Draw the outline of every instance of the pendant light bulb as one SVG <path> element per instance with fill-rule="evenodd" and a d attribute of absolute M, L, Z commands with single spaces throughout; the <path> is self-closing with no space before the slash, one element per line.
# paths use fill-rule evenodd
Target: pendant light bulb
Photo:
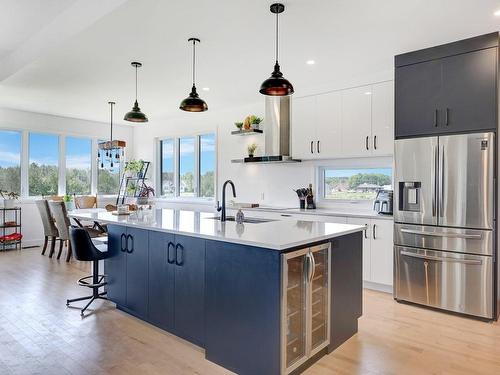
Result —
<path fill-rule="evenodd" d="M 276 39 L 275 43 L 276 51 L 276 57 L 274 69 L 272 73 L 270 78 L 266 79 L 262 84 L 259 91 L 261 94 L 271 96 L 285 96 L 290 95 L 294 93 L 294 89 L 292 84 L 288 80 L 283 77 L 278 60 L 279 48 L 279 14 L 284 12 L 285 8 L 283 4 L 279 3 L 275 3 L 270 6 L 271 13 L 276 14 Z"/>
<path fill-rule="evenodd" d="M 189 38 L 188 41 L 193 43 L 193 66 L 192 70 L 193 80 L 191 91 L 188 97 L 182 101 L 179 107 L 181 110 L 189 112 L 203 112 L 208 110 L 208 105 L 204 100 L 200 98 L 197 92 L 195 84 L 195 71 L 196 55 L 195 53 L 196 43 L 201 41 L 197 38 Z"/>
<path fill-rule="evenodd" d="M 140 123 L 148 122 L 148 120 L 147 116 L 143 113 L 141 111 L 138 104 L 137 97 L 137 89 L 138 85 L 137 80 L 137 68 L 142 67 L 142 63 L 138 62 L 132 62 L 131 64 L 135 69 L 135 102 L 133 107 L 132 110 L 125 115 L 124 118 L 125 121 Z"/>

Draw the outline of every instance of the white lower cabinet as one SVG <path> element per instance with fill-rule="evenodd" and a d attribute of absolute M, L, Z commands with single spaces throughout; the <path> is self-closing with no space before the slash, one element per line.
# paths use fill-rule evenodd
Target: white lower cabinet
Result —
<path fill-rule="evenodd" d="M 347 224 L 365 225 L 366 229 L 363 236 L 363 279 L 365 282 L 377 284 L 388 287 L 392 287 L 393 283 L 393 222 L 389 220 L 369 219 L 359 218 L 347 218 Z"/>

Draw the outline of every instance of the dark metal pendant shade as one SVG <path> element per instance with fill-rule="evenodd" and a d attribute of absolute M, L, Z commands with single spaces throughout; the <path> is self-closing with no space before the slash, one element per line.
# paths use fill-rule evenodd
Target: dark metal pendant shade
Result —
<path fill-rule="evenodd" d="M 125 117 L 124 115 L 124 120 L 132 122 L 148 122 L 148 120 L 147 116 L 143 113 L 141 112 L 136 99 L 134 106 L 130 112 L 126 113 Z"/>
<path fill-rule="evenodd" d="M 292 85 L 288 80 L 284 78 L 282 73 L 281 73 L 279 64 L 276 62 L 274 70 L 270 78 L 269 78 L 263 82 L 259 91 L 261 94 L 271 96 L 285 96 L 290 95 L 294 93 L 294 89 Z"/>
<path fill-rule="evenodd" d="M 143 63 L 137 62 L 132 62 L 131 64 L 135 69 L 136 99 L 133 107 L 132 110 L 125 114 L 124 119 L 126 121 L 138 123 L 141 123 L 148 122 L 148 120 L 147 116 L 143 113 L 142 113 L 138 104 L 137 97 L 137 68 L 141 67 Z"/>
<path fill-rule="evenodd" d="M 294 93 L 294 89 L 292 84 L 288 80 L 284 78 L 282 73 L 278 62 L 279 44 L 279 26 L 278 17 L 280 13 L 284 12 L 285 8 L 283 4 L 279 3 L 275 3 L 270 6 L 271 13 L 276 14 L 276 60 L 274 68 L 270 78 L 266 79 L 262 84 L 259 91 L 261 94 L 271 96 L 285 96 L 290 95 Z"/>
<path fill-rule="evenodd" d="M 208 105 L 204 100 L 200 98 L 197 92 L 195 84 L 195 57 L 196 59 L 195 51 L 195 47 L 196 43 L 201 41 L 197 38 L 189 38 L 187 42 L 193 42 L 193 72 L 192 70 L 193 78 L 193 83 L 191 91 L 188 97 L 183 100 L 180 105 L 179 108 L 184 111 L 189 112 L 203 112 L 208 110 Z"/>
<path fill-rule="evenodd" d="M 199 96 L 196 90 L 196 86 L 193 86 L 189 96 L 182 101 L 179 108 L 182 110 L 189 112 L 203 112 L 208 110 L 208 106 L 206 102 L 202 99 Z"/>

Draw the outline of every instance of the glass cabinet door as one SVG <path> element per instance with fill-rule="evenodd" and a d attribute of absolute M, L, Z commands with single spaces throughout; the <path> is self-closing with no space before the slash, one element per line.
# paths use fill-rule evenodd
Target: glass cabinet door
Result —
<path fill-rule="evenodd" d="M 311 351 L 329 341 L 329 336 L 328 332 L 329 326 L 329 288 L 329 248 L 317 248 L 317 252 L 313 247 L 311 253 L 313 260 L 313 273 L 310 285 L 311 289 Z"/>
<path fill-rule="evenodd" d="M 307 331 L 306 327 L 307 295 L 307 282 L 306 278 L 307 262 L 305 254 L 301 255 L 297 254 L 297 257 L 285 258 L 285 276 L 283 288 L 284 298 L 284 329 L 286 334 L 284 339 L 285 351 L 285 367 L 288 368 L 306 356 L 306 339 Z"/>

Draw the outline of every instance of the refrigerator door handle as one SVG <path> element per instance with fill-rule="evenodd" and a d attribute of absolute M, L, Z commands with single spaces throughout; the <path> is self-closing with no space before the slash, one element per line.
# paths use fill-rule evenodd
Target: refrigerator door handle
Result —
<path fill-rule="evenodd" d="M 440 160 L 439 177 L 440 175 L 439 185 L 439 189 L 438 187 L 439 193 L 438 199 L 439 203 L 439 216 L 443 218 L 444 210 L 444 176 L 445 172 L 444 168 L 445 162 L 445 148 L 443 144 L 442 148 L 442 152 Z"/>
<path fill-rule="evenodd" d="M 437 209 L 436 204 L 436 199 L 438 187 L 437 179 L 438 167 L 438 162 L 439 154 L 438 147 L 437 144 L 434 148 L 433 157 L 433 161 L 431 165 L 431 173 L 433 190 L 432 199 L 432 217 L 436 217 L 437 214 L 436 209 Z"/>
<path fill-rule="evenodd" d="M 475 239 L 480 240 L 484 237 L 480 234 L 472 234 L 450 233 L 441 233 L 433 232 L 421 231 L 409 229 L 401 229 L 402 234 L 403 233 L 421 235 L 425 236 L 444 237 L 452 238 L 471 239 Z"/>
<path fill-rule="evenodd" d="M 414 253 L 413 252 L 401 251 L 401 255 L 417 258 L 430 260 L 434 261 L 445 262 L 449 262 L 465 264 L 472 265 L 479 265 L 483 264 L 481 260 L 459 259 L 455 258 L 441 257 L 425 255 Z"/>

